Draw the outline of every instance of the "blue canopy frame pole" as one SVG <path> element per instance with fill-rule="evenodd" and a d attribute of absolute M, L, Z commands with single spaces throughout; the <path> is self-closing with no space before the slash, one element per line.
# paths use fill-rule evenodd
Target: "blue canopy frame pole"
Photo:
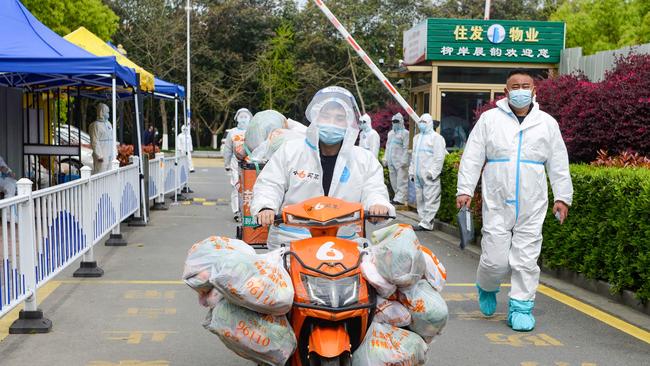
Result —
<path fill-rule="evenodd" d="M 140 119 L 139 102 L 139 88 L 136 88 L 134 96 L 135 106 L 136 121 L 137 139 L 139 162 L 140 181 L 141 201 L 141 211 L 144 222 L 146 223 L 148 222 L 147 211 L 146 205 L 148 204 L 148 197 L 145 197 L 144 179 L 143 166 L 144 162 L 143 157 L 143 153 L 141 135 Z"/>
<path fill-rule="evenodd" d="M 112 77 L 112 111 L 113 143 L 114 158 L 117 159 L 117 122 L 116 114 L 117 105 L 116 107 L 117 102 L 116 85 L 116 78 L 114 74 Z"/>
<path fill-rule="evenodd" d="M 179 100 L 177 94 L 174 103 L 174 123 L 175 125 L 174 130 L 175 138 L 174 145 L 175 167 L 176 167 L 175 172 L 175 176 L 176 188 L 179 184 L 178 163 L 178 150 L 177 146 L 178 140 L 178 104 Z M 174 189 L 174 202 L 177 203 L 178 189 Z"/>

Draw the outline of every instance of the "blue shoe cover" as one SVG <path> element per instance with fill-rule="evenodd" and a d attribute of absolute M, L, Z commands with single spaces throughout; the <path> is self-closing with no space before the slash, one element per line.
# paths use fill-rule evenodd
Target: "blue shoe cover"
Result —
<path fill-rule="evenodd" d="M 491 292 L 489 291 L 485 291 L 477 285 L 478 293 L 478 297 L 480 310 L 483 315 L 487 316 L 491 316 L 495 313 L 497 304 L 496 295 L 499 291 L 495 291 Z"/>
<path fill-rule="evenodd" d="M 532 313 L 534 306 L 534 300 L 526 301 L 522 301 L 510 298 L 509 303 L 509 309 L 507 323 L 513 330 L 523 332 L 532 331 L 535 326 L 535 319 Z"/>

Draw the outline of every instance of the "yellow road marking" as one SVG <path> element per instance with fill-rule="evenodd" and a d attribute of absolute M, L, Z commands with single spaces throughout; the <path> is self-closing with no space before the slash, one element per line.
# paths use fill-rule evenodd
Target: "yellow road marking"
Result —
<path fill-rule="evenodd" d="M 206 202 L 206 199 L 204 198 L 193 198 L 193 201 L 196 202 Z"/>
<path fill-rule="evenodd" d="M 0 341 L 4 340 L 8 336 L 9 332 L 9 328 L 14 321 L 19 318 L 19 312 L 25 307 L 21 304 L 5 315 L 4 317 L 0 318 Z M 50 281 L 37 290 L 37 300 L 39 304 L 55 291 L 58 286 L 59 288 L 60 282 L 58 281 Z"/>
<path fill-rule="evenodd" d="M 170 365 L 169 361 L 163 360 L 146 361 L 134 360 L 122 360 L 117 362 L 103 361 L 92 361 L 86 365 L 89 366 L 168 366 Z"/>
<path fill-rule="evenodd" d="M 650 344 L 650 332 L 646 331 L 598 309 L 560 292 L 540 284 L 537 291 L 581 312 L 606 324 L 647 343 Z"/>
<path fill-rule="evenodd" d="M 540 284 L 538 288 L 538 292 L 585 314 L 597 320 L 623 332 L 647 343 L 650 344 L 650 332 L 646 331 L 612 315 L 606 313 L 596 308 L 570 296 Z M 446 287 L 475 287 L 475 283 L 447 283 Z M 510 284 L 502 284 L 502 287 L 510 287 Z"/>
<path fill-rule="evenodd" d="M 127 308 L 127 316 L 131 317 L 135 317 L 140 316 L 145 317 L 149 319 L 158 319 L 162 315 L 177 315 L 177 308 Z"/>
<path fill-rule="evenodd" d="M 57 282 L 61 284 L 88 284 L 93 285 L 97 284 L 116 285 L 178 285 L 182 285 L 185 283 L 183 281 L 173 280 L 62 280 Z"/>
<path fill-rule="evenodd" d="M 124 297 L 126 299 L 159 299 L 164 297 L 166 299 L 174 299 L 176 291 L 164 291 L 164 293 L 156 290 L 148 290 L 144 291 L 140 290 L 130 290 L 125 292 Z"/>
<path fill-rule="evenodd" d="M 127 344 L 140 344 L 143 339 L 144 335 L 149 335 L 152 342 L 158 343 L 162 342 L 166 339 L 168 335 L 178 333 L 173 331 L 106 331 L 105 334 L 114 334 L 116 335 L 111 337 L 107 336 L 108 340 L 122 341 L 126 341 Z"/>
<path fill-rule="evenodd" d="M 203 202 L 203 206 L 216 206 L 217 202 Z"/>
<path fill-rule="evenodd" d="M 485 335 L 492 344 L 501 345 L 506 345 L 514 347 L 536 346 L 536 347 L 559 346 L 564 346 L 561 342 L 546 334 L 539 334 L 535 335 L 525 334 L 519 334 L 509 335 L 498 333 L 486 333 Z"/>

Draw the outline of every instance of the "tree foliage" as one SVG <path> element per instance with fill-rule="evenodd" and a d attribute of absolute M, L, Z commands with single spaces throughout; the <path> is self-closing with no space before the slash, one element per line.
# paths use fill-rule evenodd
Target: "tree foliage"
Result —
<path fill-rule="evenodd" d="M 552 14 L 551 19 L 566 22 L 567 28 L 567 47 L 583 47 L 583 54 L 592 54 L 599 51 L 616 49 L 621 47 L 650 42 L 650 3 L 646 0 L 574 0 L 565 2 Z"/>
<path fill-rule="evenodd" d="M 295 60 L 295 56 L 293 52 L 294 40 L 294 33 L 290 23 L 286 22 L 276 29 L 276 35 L 270 40 L 268 48 L 260 55 L 258 62 L 258 81 L 260 85 L 260 91 L 262 95 L 262 107 L 268 109 L 286 110 L 294 100 L 298 85 L 295 76 L 296 71 Z"/>
<path fill-rule="evenodd" d="M 109 40 L 118 28 L 119 18 L 113 11 L 100 0 L 22 0 L 22 2 L 29 11 L 47 26 L 60 35 L 64 36 L 81 26 L 85 27 L 104 40 Z"/>

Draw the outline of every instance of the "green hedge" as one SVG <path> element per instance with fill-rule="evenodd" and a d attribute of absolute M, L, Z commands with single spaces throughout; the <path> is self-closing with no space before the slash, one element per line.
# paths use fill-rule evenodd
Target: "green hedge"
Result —
<path fill-rule="evenodd" d="M 641 168 L 604 168 L 585 165 L 570 165 L 574 189 L 574 201 L 569 213 L 569 219 L 561 226 L 553 217 L 550 204 L 543 231 L 544 239 L 542 251 L 542 259 L 545 266 L 551 268 L 565 268 L 584 274 L 587 278 L 608 281 L 616 293 L 624 289 L 636 292 L 638 299 L 644 302 L 650 299 L 650 170 Z M 454 224 L 457 211 L 455 204 L 457 175 L 460 153 L 454 153 L 447 156 L 442 177 L 442 202 L 437 217 L 442 221 Z M 472 204 L 475 213 L 476 227 L 480 229 L 480 186 Z M 552 195 L 549 188 L 549 202 L 552 202 Z"/>

